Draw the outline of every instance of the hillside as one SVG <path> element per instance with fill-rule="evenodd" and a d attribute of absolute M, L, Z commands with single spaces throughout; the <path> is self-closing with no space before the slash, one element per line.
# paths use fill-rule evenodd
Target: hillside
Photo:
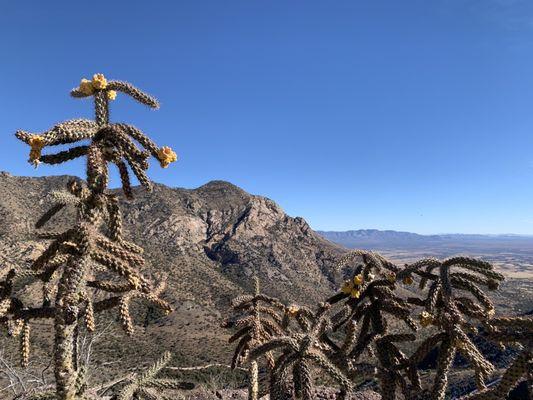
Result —
<path fill-rule="evenodd" d="M 310 304 L 335 290 L 331 268 L 335 258 L 344 250 L 314 233 L 303 219 L 288 217 L 279 206 L 267 198 L 252 195 L 227 182 L 214 181 L 193 190 L 172 188 L 157 183 L 152 194 L 136 188 L 136 200 L 122 203 L 126 230 L 132 240 L 145 248 L 148 264 L 144 272 L 148 275 L 162 272 L 168 274 L 168 288 L 165 294 L 176 310 L 167 317 L 160 317 L 147 327 L 138 327 L 132 340 L 128 338 L 119 329 L 111 331 L 112 341 L 95 350 L 95 354 L 100 354 L 101 362 L 112 362 L 127 353 L 127 361 L 122 361 L 122 368 L 132 367 L 142 360 L 147 363 L 167 349 L 176 353 L 176 363 L 188 365 L 214 361 L 228 361 L 227 334 L 218 327 L 231 298 L 251 290 L 251 277 L 257 272 L 267 293 L 286 300 Z M 29 262 L 44 246 L 33 239 L 33 224 L 48 207 L 46 196 L 51 190 L 61 190 L 70 178 L 65 176 L 29 178 L 0 173 L 0 275 L 16 263 Z M 69 215 L 63 214 L 50 222 L 55 230 L 68 227 Z M 46 329 L 39 329 L 39 340 L 43 350 L 51 344 Z M 141 324 L 150 317 L 140 307 L 137 322 Z"/>

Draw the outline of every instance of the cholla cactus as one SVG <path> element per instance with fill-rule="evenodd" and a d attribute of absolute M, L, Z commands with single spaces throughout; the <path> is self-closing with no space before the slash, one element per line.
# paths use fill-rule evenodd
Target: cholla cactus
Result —
<path fill-rule="evenodd" d="M 417 326 L 410 316 L 411 308 L 409 303 L 395 294 L 396 278 L 399 268 L 375 253 L 356 250 L 341 259 L 337 266 L 344 267 L 350 260 L 361 257 L 364 263 L 356 266 L 350 275 L 350 279 L 344 282 L 340 292 L 328 299 L 327 303 L 334 304 L 344 301 L 343 307 L 333 317 L 333 331 L 339 331 L 341 327 L 346 327 L 343 344 L 334 346 L 336 353 L 333 360 L 347 372 L 352 379 L 363 372 L 378 373 L 381 384 L 384 399 L 396 399 L 396 388 L 400 387 L 406 396 L 410 390 L 419 390 L 420 382 L 416 368 L 408 368 L 407 376 L 411 383 L 410 387 L 406 382 L 405 375 L 397 371 L 397 367 L 406 360 L 405 356 L 393 343 L 415 339 L 413 334 L 387 335 L 389 330 L 387 316 L 401 320 L 413 331 L 417 331 Z M 370 369 L 368 363 L 360 363 L 359 360 L 366 350 L 371 356 L 377 355 L 379 366 Z"/>
<path fill-rule="evenodd" d="M 44 133 L 37 135 L 22 131 L 17 131 L 17 137 L 31 146 L 29 161 L 36 166 L 41 163 L 52 164 L 59 164 L 79 157 L 86 156 L 88 161 L 87 178 L 90 189 L 94 192 L 103 192 L 107 185 L 109 179 L 108 172 L 108 163 L 115 163 L 120 173 L 124 192 L 127 198 L 132 198 L 131 187 L 127 163 L 140 182 L 145 188 L 151 189 L 151 183 L 146 174 L 150 155 L 157 159 L 163 168 L 177 160 L 177 155 L 168 147 L 159 147 L 140 130 L 129 124 L 109 122 L 109 101 L 115 98 L 117 90 L 129 95 L 141 103 L 153 108 L 158 108 L 159 104 L 157 100 L 128 83 L 119 81 L 109 81 L 101 74 L 94 74 L 92 81 L 83 79 L 79 87 L 72 90 L 71 95 L 77 98 L 93 96 L 95 106 L 95 120 L 75 119 L 58 124 Z M 78 142 L 90 138 L 91 144 L 76 146 L 56 154 L 42 155 L 41 152 L 45 147 Z M 145 150 L 139 149 L 134 141 L 138 142 Z"/>
<path fill-rule="evenodd" d="M 232 301 L 233 312 L 239 316 L 233 321 L 228 320 L 222 326 L 226 328 L 235 328 L 239 330 L 229 338 L 229 343 L 237 342 L 231 365 L 232 369 L 245 362 L 249 363 L 248 379 L 249 378 L 248 396 L 250 400 L 257 400 L 261 394 L 259 390 L 259 369 L 258 360 L 247 360 L 250 350 L 268 341 L 273 337 L 283 335 L 287 324 L 287 318 L 282 318 L 291 312 L 289 307 L 282 304 L 279 300 L 260 293 L 259 280 L 255 276 L 255 294 L 239 296 Z M 271 352 L 266 352 L 267 369 L 271 370 L 274 366 L 274 358 Z"/>
<path fill-rule="evenodd" d="M 424 307 L 424 311 L 420 314 L 420 324 L 424 327 L 432 325 L 438 329 L 438 333 L 426 339 L 411 357 L 410 362 L 412 366 L 416 365 L 435 347 L 440 343 L 437 371 L 430 398 L 438 400 L 444 399 L 447 386 L 447 378 L 457 351 L 468 361 L 475 372 L 476 382 L 479 389 L 485 389 L 485 381 L 494 370 L 493 366 L 483 355 L 468 336 L 468 333 L 477 333 L 477 328 L 472 324 L 472 320 L 483 322 L 488 321 L 494 313 L 494 307 L 491 301 L 478 285 L 485 286 L 492 290 L 496 289 L 504 277 L 500 274 L 495 272 L 491 264 L 471 258 L 461 257 L 456 257 L 441 261 L 434 259 L 426 259 L 407 266 L 398 275 L 399 279 L 417 275 L 421 277 L 420 288 L 425 288 L 427 281 L 431 282 L 426 299 L 422 300 L 414 298 L 408 300 L 413 304 Z M 439 274 L 433 274 L 436 269 Z"/>
<path fill-rule="evenodd" d="M 69 182 L 67 193 L 55 194 L 56 203 L 36 224 L 37 228 L 43 227 L 50 218 L 66 206 L 74 206 L 77 211 L 77 218 L 73 226 L 65 232 L 40 232 L 38 236 L 51 242 L 43 253 L 34 261 L 29 269 L 13 269 L 0 284 L 0 322 L 6 322 L 12 335 L 21 331 L 21 352 L 23 365 L 28 364 L 30 324 L 34 318 L 53 318 L 55 332 L 54 359 L 57 399 L 70 400 L 76 398 L 76 380 L 78 375 L 76 359 L 76 336 L 79 323 L 84 323 L 89 331 L 94 330 L 94 314 L 110 308 L 119 307 L 121 320 L 128 334 L 132 333 L 133 327 L 128 308 L 131 299 L 143 299 L 169 313 L 171 306 L 159 297 L 160 290 L 153 290 L 152 285 L 138 272 L 144 263 L 142 248 L 124 239 L 122 228 L 122 219 L 117 196 L 107 192 L 109 163 L 114 163 L 120 171 L 124 193 L 128 197 L 132 196 L 127 164 L 145 187 L 151 187 L 145 172 L 148 167 L 148 158 L 151 154 L 165 167 L 177 157 L 168 147 L 159 148 L 143 133 L 131 125 L 109 122 L 109 100 L 114 99 L 117 91 L 125 93 L 142 103 L 154 108 L 158 107 L 157 101 L 128 83 L 106 80 L 102 74 L 96 74 L 91 81 L 84 80 L 71 94 L 75 97 L 93 96 L 95 103 L 95 121 L 76 119 L 59 124 L 38 136 L 19 130 L 15 136 L 31 146 L 29 161 L 33 164 L 58 164 L 83 156 L 87 158 L 87 187 L 77 181 Z M 39 282 L 43 287 L 42 307 L 28 307 L 14 292 L 17 285 L 25 286 Z M 55 154 L 42 154 L 43 148 L 63 144 L 73 144 L 88 139 L 90 144 L 75 146 Z M 110 294 L 107 298 L 93 303 L 93 289 Z M 138 142 L 145 150 L 139 149 L 134 141 Z"/>
<path fill-rule="evenodd" d="M 311 399 L 313 394 L 311 371 L 312 364 L 327 371 L 340 385 L 340 398 L 344 398 L 359 376 L 371 377 L 379 379 L 382 398 L 388 400 L 403 398 L 441 400 L 445 397 L 448 376 L 456 353 L 461 354 L 469 363 L 474 372 L 479 392 L 466 398 L 478 400 L 494 400 L 504 397 L 524 375 L 531 381 L 532 359 L 532 321 L 531 317 L 494 318 L 494 305 L 481 288 L 497 289 L 503 278 L 489 263 L 466 257 L 456 257 L 445 260 L 427 259 L 400 268 L 376 253 L 356 250 L 343 257 L 337 265 L 348 278 L 337 293 L 320 305 L 316 314 L 305 307 L 288 306 L 281 324 L 285 334 L 271 337 L 268 341 L 258 345 L 249 339 L 244 341 L 251 350 L 249 359 L 254 360 L 267 353 L 279 355 L 270 374 L 270 395 L 273 400 L 292 398 L 293 394 L 298 398 Z M 479 324 L 483 326 L 489 339 L 501 344 L 519 342 L 524 348 L 496 386 L 486 390 L 485 381 L 495 369 L 468 336 L 477 333 Z M 391 332 L 391 318 L 401 321 L 415 333 L 420 326 L 437 328 L 437 332 L 425 339 L 413 353 L 407 356 L 397 343 L 415 341 L 414 333 Z M 436 374 L 431 389 L 423 388 L 417 367 L 430 351 L 439 346 Z M 412 285 L 417 280 L 422 290 L 429 286 L 425 298 L 402 298 L 397 293 L 399 285 Z M 330 319 L 326 311 L 335 305 L 336 311 Z M 239 304 L 250 302 L 253 295 L 241 299 Z M 369 359 L 361 359 L 365 350 L 370 355 Z M 360 262 L 350 269 L 346 268 L 353 261 Z M 418 325 L 412 317 L 416 312 L 419 318 Z M 293 319 L 297 322 L 295 330 L 289 321 Z"/>
<path fill-rule="evenodd" d="M 531 397 L 531 388 L 533 384 L 533 317 L 501 317 L 491 319 L 485 324 L 488 338 L 500 344 L 519 344 L 522 348 L 522 350 L 505 372 L 498 383 L 489 389 L 485 389 L 464 398 L 464 400 L 499 400 L 507 397 L 508 394 L 524 376 L 527 380 Z"/>
<path fill-rule="evenodd" d="M 156 376 L 160 373 L 162 369 L 166 367 L 172 358 L 171 352 L 166 352 L 161 358 L 143 373 L 138 376 L 133 376 L 128 384 L 122 389 L 116 400 L 168 400 L 176 398 L 174 397 L 165 396 L 164 392 L 170 390 L 178 390 L 184 388 L 183 384 L 177 380 L 171 379 L 157 378 Z"/>
<path fill-rule="evenodd" d="M 400 389 L 405 399 L 412 398 L 417 392 L 421 390 L 421 381 L 416 366 L 410 366 L 405 370 L 399 367 L 409 359 L 396 345 L 396 343 L 416 340 L 414 334 L 390 334 L 379 338 L 376 342 L 376 354 L 379 361 L 378 371 L 378 375 L 380 382 L 381 394 L 383 400 L 392 400 L 397 399 L 397 390 Z"/>
<path fill-rule="evenodd" d="M 353 384 L 340 369 L 329 359 L 328 354 L 331 349 L 323 340 L 324 333 L 331 327 L 326 312 L 331 306 L 323 302 L 315 315 L 302 308 L 296 311 L 296 317 L 302 328 L 302 332 L 294 332 L 285 336 L 275 337 L 251 351 L 250 358 L 253 360 L 271 351 L 282 350 L 282 354 L 277 360 L 271 373 L 270 396 L 271 400 L 281 400 L 291 396 L 290 380 L 291 376 L 296 396 L 308 400 L 313 399 L 313 383 L 311 371 L 311 366 L 313 365 L 323 370 L 336 381 L 344 392 L 351 390 Z"/>

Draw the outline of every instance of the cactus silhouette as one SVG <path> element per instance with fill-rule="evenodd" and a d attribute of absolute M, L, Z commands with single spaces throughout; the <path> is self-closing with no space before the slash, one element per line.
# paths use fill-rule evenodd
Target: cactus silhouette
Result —
<path fill-rule="evenodd" d="M 51 242 L 42 254 L 34 260 L 29 268 L 18 268 L 9 272 L 0 286 L 0 322 L 7 322 L 9 332 L 16 336 L 20 331 L 22 364 L 27 365 L 30 352 L 31 321 L 38 318 L 53 318 L 55 334 L 54 345 L 54 368 L 57 396 L 61 400 L 70 400 L 76 397 L 76 381 L 79 374 L 76 359 L 76 337 L 79 323 L 84 323 L 89 331 L 95 330 L 94 314 L 118 306 L 122 324 L 129 335 L 134 331 L 128 308 L 131 299 L 141 299 L 170 313 L 171 306 L 159 297 L 160 293 L 138 270 L 144 263 L 142 248 L 124 239 L 118 196 L 106 191 L 109 180 L 108 167 L 111 162 L 119 168 L 124 195 L 130 199 L 133 195 L 129 178 L 128 165 L 143 186 L 152 188 L 146 172 L 150 155 L 156 158 L 164 168 L 177 159 L 175 153 L 168 147 L 159 148 L 143 133 L 132 125 L 109 122 L 109 101 L 115 99 L 117 91 L 129 95 L 138 101 L 153 108 L 159 107 L 156 100 L 128 83 L 108 80 L 101 74 L 96 74 L 91 81 L 83 79 L 79 87 L 70 91 L 73 97 L 94 97 L 95 120 L 75 119 L 58 124 L 48 131 L 37 135 L 22 131 L 17 132 L 15 136 L 31 146 L 29 162 L 36 166 L 40 164 L 58 164 L 80 157 L 87 157 L 86 184 L 71 180 L 65 193 L 54 193 L 55 204 L 35 224 L 40 229 L 57 213 L 68 206 L 76 208 L 77 216 L 72 227 L 64 232 L 39 232 L 38 237 Z M 13 290 L 18 285 L 27 286 L 39 282 L 43 288 L 42 307 L 27 307 Z M 63 144 L 74 144 L 69 149 L 53 154 L 42 154 L 42 149 Z M 110 295 L 94 303 L 92 293 L 95 289 Z M 75 145 L 81 141 L 88 141 L 88 145 Z"/>

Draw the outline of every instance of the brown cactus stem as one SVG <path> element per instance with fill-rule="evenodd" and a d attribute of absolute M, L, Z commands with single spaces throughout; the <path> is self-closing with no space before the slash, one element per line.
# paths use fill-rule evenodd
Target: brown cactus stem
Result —
<path fill-rule="evenodd" d="M 95 108 L 95 118 L 96 122 L 100 127 L 109 123 L 109 110 L 108 99 L 105 91 L 97 91 L 94 96 Z"/>
<path fill-rule="evenodd" d="M 84 287 L 89 258 L 90 244 L 90 236 L 89 232 L 91 227 L 82 223 L 80 230 L 80 256 L 75 259 L 71 259 L 65 268 L 59 284 L 56 300 L 54 354 L 55 352 L 54 367 L 54 372 L 56 380 L 56 389 L 58 400 L 74 400 L 76 396 L 75 384 L 76 380 L 75 360 L 76 332 L 78 321 L 80 301 L 80 292 Z"/>
<path fill-rule="evenodd" d="M 259 373 L 258 364 L 256 360 L 250 362 L 249 369 L 249 377 L 250 381 L 249 386 L 249 390 L 248 399 L 251 400 L 256 400 L 258 399 L 259 387 Z"/>
<path fill-rule="evenodd" d="M 73 298 L 68 296 L 65 283 L 71 276 L 75 274 L 74 268 L 79 268 L 85 271 L 86 258 L 76 261 L 74 266 L 69 266 L 66 270 L 62 278 L 62 285 L 59 286 L 59 292 L 56 301 L 58 308 L 55 318 L 55 342 L 54 346 L 55 350 L 55 375 L 58 398 L 61 400 L 73 400 L 75 397 L 75 379 L 74 346 L 75 332 L 77 324 L 78 310 L 78 304 Z"/>

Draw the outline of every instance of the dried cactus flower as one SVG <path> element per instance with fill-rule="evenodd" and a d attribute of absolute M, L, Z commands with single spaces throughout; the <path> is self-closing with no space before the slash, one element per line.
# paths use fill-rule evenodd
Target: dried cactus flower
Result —
<path fill-rule="evenodd" d="M 40 162 L 39 159 L 40 159 L 42 150 L 45 145 L 45 141 L 44 140 L 41 136 L 37 135 L 32 135 L 29 139 L 29 144 L 31 148 L 29 158 L 29 162 L 35 165 L 36 165 Z"/>
<path fill-rule="evenodd" d="M 354 286 L 353 281 L 349 280 L 351 281 L 345 281 L 342 286 L 341 289 L 342 293 L 349 294 L 350 294 L 353 289 Z"/>
<path fill-rule="evenodd" d="M 386 274 L 386 278 L 388 281 L 392 283 L 396 282 L 397 278 L 395 273 L 394 273 L 391 272 Z"/>
<path fill-rule="evenodd" d="M 94 74 L 91 82 L 94 89 L 102 90 L 107 88 L 107 80 L 104 75 L 99 73 L 100 74 Z"/>
<path fill-rule="evenodd" d="M 82 157 L 87 159 L 87 185 L 74 181 L 69 182 L 66 192 L 55 193 L 52 200 L 56 203 L 36 222 L 36 228 L 43 228 L 58 212 L 70 207 L 78 211 L 71 227 L 64 232 L 42 232 L 37 235 L 48 242 L 47 248 L 33 261 L 30 269 L 14 269 L 8 272 L 0 283 L 0 324 L 7 323 L 9 332 L 15 336 L 20 334 L 22 365 L 28 365 L 30 324 L 33 318 L 53 318 L 55 334 L 53 358 L 56 387 L 56 399 L 71 400 L 77 396 L 77 377 L 81 376 L 76 359 L 78 326 L 83 323 L 89 332 L 96 329 L 95 314 L 111 308 L 118 308 L 122 325 L 128 334 L 133 334 L 133 323 L 128 308 L 131 300 L 144 300 L 167 313 L 171 311 L 170 305 L 160 297 L 161 290 L 153 288 L 152 283 L 143 277 L 140 271 L 144 264 L 141 247 L 125 240 L 122 230 L 122 218 L 117 195 L 108 192 L 109 164 L 116 164 L 120 172 L 124 193 L 129 199 L 133 195 L 129 179 L 128 165 L 144 187 L 150 188 L 151 184 L 145 172 L 148 168 L 147 160 L 150 155 L 159 160 L 159 147 L 136 127 L 121 123 L 110 123 L 108 101 L 118 90 L 126 93 L 142 103 L 155 108 L 158 104 L 156 100 L 128 83 L 108 80 L 101 74 L 95 74 L 90 82 L 85 79 L 70 93 L 75 97 L 94 96 L 95 120 L 75 119 L 58 124 L 42 134 L 35 135 L 19 130 L 15 136 L 31 146 L 30 163 L 58 164 Z M 15 292 L 34 284 L 42 286 L 42 307 L 31 307 Z M 44 147 L 71 144 L 70 148 L 54 154 L 41 155 Z M 93 296 L 93 290 L 103 291 L 104 296 L 96 302 Z M 78 144 L 86 140 L 88 144 Z"/>
<path fill-rule="evenodd" d="M 431 325 L 435 322 L 435 317 L 426 311 L 423 311 L 420 315 L 419 317 L 421 326 L 426 327 L 430 326 Z"/>
<path fill-rule="evenodd" d="M 177 161 L 177 154 L 169 147 L 165 146 L 160 149 L 159 150 L 157 154 L 162 168 L 166 168 L 168 167 L 170 163 Z"/>
<path fill-rule="evenodd" d="M 109 90 L 105 93 L 107 94 L 107 98 L 110 100 L 115 100 L 117 96 L 117 92 L 113 90 Z"/>
<path fill-rule="evenodd" d="M 300 307 L 296 305 L 292 305 L 288 307 L 287 312 L 288 314 L 292 316 L 296 316 L 299 311 L 300 311 Z"/>
<path fill-rule="evenodd" d="M 94 88 L 92 82 L 84 78 L 80 80 L 79 91 L 88 96 L 93 94 L 94 92 Z"/>

